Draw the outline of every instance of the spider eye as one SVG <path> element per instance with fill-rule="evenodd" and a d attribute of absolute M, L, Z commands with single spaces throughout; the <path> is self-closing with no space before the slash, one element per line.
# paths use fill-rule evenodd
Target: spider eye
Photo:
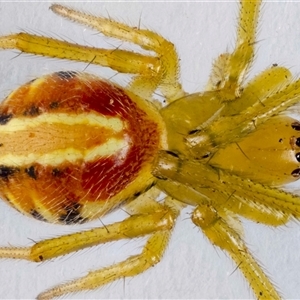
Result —
<path fill-rule="evenodd" d="M 300 138 L 297 138 L 295 143 L 299 148 L 300 146 Z"/>
<path fill-rule="evenodd" d="M 296 121 L 297 122 L 293 122 L 291 125 L 294 130 L 299 131 L 300 131 L 300 123 Z"/>
<path fill-rule="evenodd" d="M 300 162 L 300 152 L 298 152 L 295 156 L 298 162 Z"/>
<path fill-rule="evenodd" d="M 294 170 L 291 174 L 293 177 L 300 177 L 300 168 L 298 168 Z"/>

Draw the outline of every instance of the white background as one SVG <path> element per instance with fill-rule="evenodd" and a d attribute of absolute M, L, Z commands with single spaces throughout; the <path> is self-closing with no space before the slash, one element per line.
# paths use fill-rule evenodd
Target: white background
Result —
<path fill-rule="evenodd" d="M 103 299 L 124 298 L 194 299 L 198 298 L 247 299 L 253 297 L 247 284 L 232 262 L 219 250 L 210 245 L 199 230 L 189 220 L 189 210 L 185 210 L 175 229 L 173 237 L 162 262 L 147 272 L 135 278 L 118 281 L 95 291 L 79 293 L 65 298 Z M 207 80 L 212 60 L 220 53 L 232 49 L 235 39 L 235 23 L 238 13 L 237 2 L 214 3 L 210 2 L 161 3 L 153 1 L 136 3 L 101 2 L 97 3 L 72 3 L 74 7 L 105 16 L 110 16 L 133 26 L 139 26 L 155 30 L 172 41 L 177 47 L 181 61 L 183 86 L 189 92 L 201 91 Z M 40 265 L 24 261 L 0 260 L 0 298 L 5 299 L 33 298 L 40 292 L 58 283 L 86 274 L 87 270 L 102 267 L 121 260 L 131 254 L 139 252 L 142 245 L 141 241 L 120 242 L 100 246 L 44 263 Z M 281 228 L 275 229 L 245 221 L 245 235 L 249 246 L 275 282 L 284 296 L 291 299 L 300 299 L 300 227 L 296 222 L 292 222 Z M 298 75 L 300 70 L 300 3 L 288 3 L 283 1 L 276 3 L 264 3 L 259 30 L 257 60 L 250 74 L 252 75 L 274 63 L 282 64 L 292 69 L 293 74 Z M 56 16 L 48 9 L 49 3 L 0 3 L 0 35 L 23 30 L 39 34 L 44 34 L 86 44 L 110 48 L 113 42 L 89 30 L 68 22 Z M 17 51 L 0 52 L 0 92 L 3 97 L 19 85 L 35 77 L 55 71 L 64 70 L 84 70 L 85 64 L 61 61 L 31 56 L 26 54 L 16 57 Z M 0 245 L 30 245 L 31 241 L 51 237 L 102 224 L 98 221 L 79 227 L 70 227 L 47 224 L 27 218 L 0 202 Z M 89 66 L 87 71 L 109 78 L 113 73 L 104 68 Z M 123 85 L 129 80 L 119 75 L 112 78 Z M 108 222 L 119 215 L 115 215 L 103 221 Z"/>

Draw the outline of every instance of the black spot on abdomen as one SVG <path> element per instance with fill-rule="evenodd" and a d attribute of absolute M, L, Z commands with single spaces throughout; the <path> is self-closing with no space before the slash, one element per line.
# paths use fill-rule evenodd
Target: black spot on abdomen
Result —
<path fill-rule="evenodd" d="M 29 176 L 30 177 L 34 179 L 37 179 L 37 176 L 34 166 L 30 166 L 30 167 L 25 169 L 25 171 Z"/>
<path fill-rule="evenodd" d="M 23 114 L 26 116 L 36 116 L 40 114 L 41 113 L 40 108 L 34 105 L 31 106 L 25 110 Z"/>
<path fill-rule="evenodd" d="M 7 180 L 11 176 L 15 173 L 19 171 L 19 169 L 13 167 L 3 166 L 5 165 L 0 165 L 0 178 Z"/>
<path fill-rule="evenodd" d="M 59 221 L 61 222 L 68 225 L 80 223 L 84 223 L 85 221 L 85 219 L 81 216 L 80 211 L 81 205 L 78 203 L 75 204 L 66 208 L 65 209 L 65 213 L 61 215 L 60 214 Z"/>
<path fill-rule="evenodd" d="M 42 221 L 47 222 L 47 221 L 40 213 L 33 209 L 30 211 L 30 215 L 34 218 L 40 221 Z"/>
<path fill-rule="evenodd" d="M 0 114 L 0 125 L 4 125 L 6 124 L 12 119 L 13 115 L 11 114 Z"/>

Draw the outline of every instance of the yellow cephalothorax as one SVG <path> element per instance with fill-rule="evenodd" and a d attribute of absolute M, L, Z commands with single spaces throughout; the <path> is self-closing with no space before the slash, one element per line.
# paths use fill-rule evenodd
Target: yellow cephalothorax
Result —
<path fill-rule="evenodd" d="M 126 88 L 86 72 L 60 71 L 30 81 L 12 92 L 0 105 L 0 197 L 20 212 L 38 220 L 58 224 L 79 224 L 98 219 L 120 207 L 129 214 L 123 221 L 36 242 L 30 247 L 0 247 L 0 258 L 12 258 L 40 262 L 107 242 L 148 236 L 141 253 L 102 269 L 90 271 L 86 276 L 55 286 L 45 291 L 39 291 L 38 299 L 49 299 L 72 293 L 94 289 L 119 279 L 134 276 L 150 268 L 160 261 L 166 249 L 173 229 L 181 210 L 188 205 L 193 207 L 191 221 L 199 227 L 212 244 L 225 251 L 234 261 L 245 277 L 257 299 L 281 299 L 279 293 L 245 245 L 239 216 L 270 226 L 285 225 L 290 219 L 300 219 L 300 196 L 278 189 L 284 184 L 293 182 L 300 177 L 300 122 L 284 113 L 300 101 L 300 80 L 295 80 L 289 70 L 275 64 L 246 82 L 245 77 L 253 61 L 256 42 L 256 33 L 261 0 L 241 0 L 237 39 L 234 50 L 230 53 L 223 53 L 215 61 L 205 91 L 189 95 L 183 90 L 179 80 L 179 61 L 174 45 L 158 34 L 151 31 L 129 26 L 109 19 L 91 15 L 57 4 L 50 6 L 53 13 L 97 30 L 108 37 L 135 44 L 148 52 L 143 54 L 118 48 L 110 49 L 95 48 L 28 33 L 18 33 L 0 37 L 0 49 L 16 49 L 25 53 L 78 61 L 108 67 L 120 73 L 132 74 L 132 79 Z M 167 105 L 163 106 L 155 100 L 154 93 L 161 93 Z M 165 193 L 164 201 L 156 201 L 161 191 Z"/>

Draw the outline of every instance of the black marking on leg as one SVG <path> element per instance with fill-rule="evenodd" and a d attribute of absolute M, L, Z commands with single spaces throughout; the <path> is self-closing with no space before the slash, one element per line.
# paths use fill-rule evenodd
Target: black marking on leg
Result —
<path fill-rule="evenodd" d="M 153 187 L 154 185 L 155 187 L 156 182 L 154 181 L 146 187 L 145 191 L 147 191 Z"/>
<path fill-rule="evenodd" d="M 150 189 L 155 185 L 155 184 L 154 180 L 153 182 L 142 190 L 134 193 L 134 195 L 133 199 L 148 191 Z M 122 202 L 123 204 L 123 201 Z"/>
<path fill-rule="evenodd" d="M 168 178 L 161 175 L 154 175 L 157 179 L 166 181 Z"/>
<path fill-rule="evenodd" d="M 30 211 L 30 215 L 34 218 L 40 221 L 48 222 L 39 212 L 33 209 Z"/>
<path fill-rule="evenodd" d="M 37 179 L 37 175 L 35 169 L 35 167 L 34 166 L 30 166 L 30 167 L 25 169 L 25 171 L 29 176 L 30 177 L 36 180 Z"/>
<path fill-rule="evenodd" d="M 202 159 L 208 158 L 210 155 L 210 153 L 206 153 L 206 154 L 202 156 Z"/>
<path fill-rule="evenodd" d="M 23 114 L 26 116 L 35 116 L 40 114 L 41 112 L 39 108 L 40 107 L 38 107 L 34 105 L 31 106 L 25 110 Z"/>
<path fill-rule="evenodd" d="M 179 158 L 178 154 L 172 151 L 166 150 L 165 152 L 170 155 L 174 157 Z"/>
<path fill-rule="evenodd" d="M 80 211 L 81 205 L 78 203 L 77 203 L 70 206 L 65 209 L 65 214 L 64 214 L 59 217 L 59 221 L 60 221 L 68 225 L 73 224 L 80 223 L 84 223 L 85 221 L 85 219 L 80 215 Z"/>
<path fill-rule="evenodd" d="M 11 114 L 0 114 L 0 125 L 4 125 L 6 124 L 12 119 L 13 115 Z"/>
<path fill-rule="evenodd" d="M 68 80 L 69 79 L 73 78 L 77 76 L 77 72 L 73 71 L 59 71 L 61 72 L 56 72 L 55 74 L 62 79 Z"/>
<path fill-rule="evenodd" d="M 193 129 L 195 130 L 190 130 L 188 133 L 188 135 L 192 135 L 200 132 L 202 131 L 199 129 Z"/>
<path fill-rule="evenodd" d="M 15 173 L 19 171 L 19 169 L 13 167 L 3 166 L 5 165 L 0 165 L 0 178 L 7 180 L 8 180 L 9 177 Z"/>
<path fill-rule="evenodd" d="M 141 195 L 143 193 L 140 191 L 135 193 L 134 192 L 134 197 L 137 197 Z"/>

